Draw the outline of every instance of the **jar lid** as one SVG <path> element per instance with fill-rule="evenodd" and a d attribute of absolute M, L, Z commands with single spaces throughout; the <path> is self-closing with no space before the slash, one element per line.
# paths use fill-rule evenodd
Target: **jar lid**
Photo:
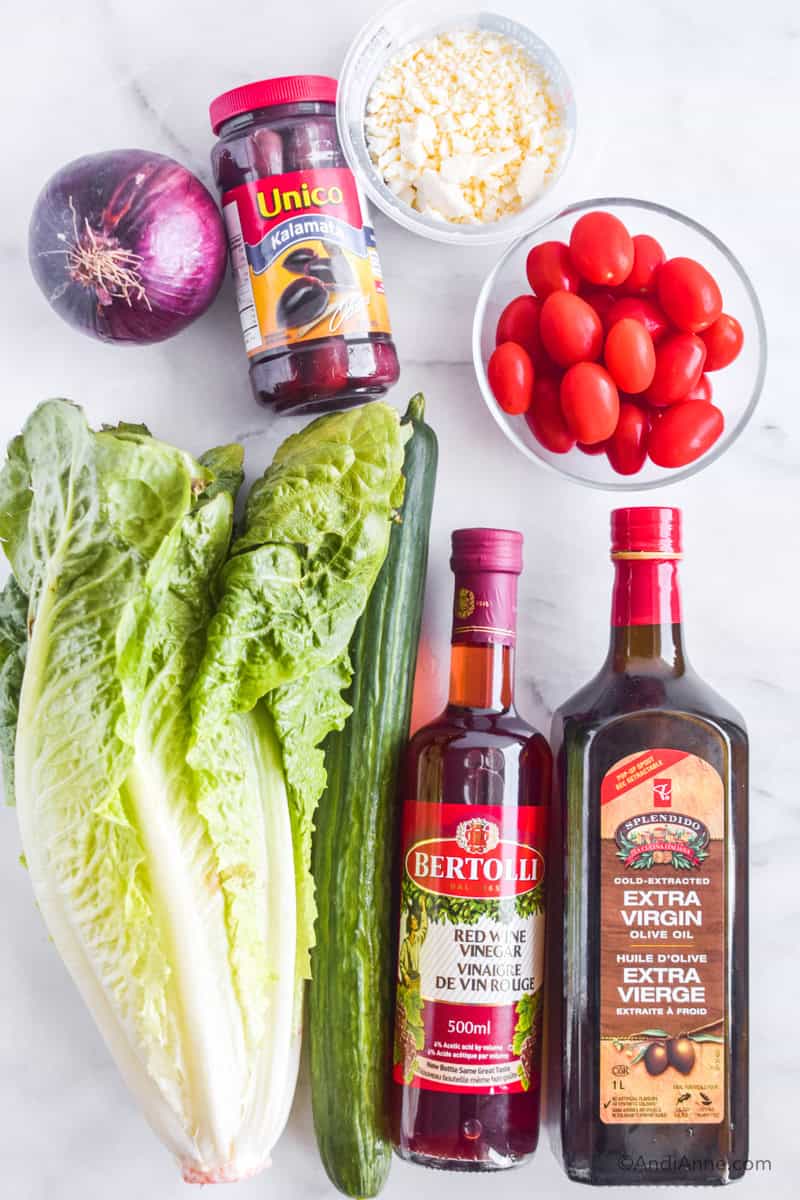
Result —
<path fill-rule="evenodd" d="M 217 133 L 222 124 L 233 117 L 254 110 L 306 101 L 328 103 L 335 103 L 337 92 L 337 80 L 328 76 L 314 75 L 293 75 L 254 82 L 233 89 L 215 98 L 210 105 L 209 112 L 213 133 Z"/>

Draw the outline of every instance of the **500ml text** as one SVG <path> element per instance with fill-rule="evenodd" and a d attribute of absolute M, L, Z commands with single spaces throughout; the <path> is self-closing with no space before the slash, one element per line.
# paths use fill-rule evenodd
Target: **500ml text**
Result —
<path fill-rule="evenodd" d="M 491 1021 L 481 1022 L 475 1022 L 470 1020 L 454 1019 L 448 1020 L 448 1033 L 468 1034 L 470 1035 L 477 1034 L 490 1035 L 491 1031 Z"/>

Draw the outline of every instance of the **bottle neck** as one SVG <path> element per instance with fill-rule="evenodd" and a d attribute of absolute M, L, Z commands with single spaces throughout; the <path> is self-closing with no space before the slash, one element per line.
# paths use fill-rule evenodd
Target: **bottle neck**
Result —
<path fill-rule="evenodd" d="M 617 559 L 612 602 L 611 637 L 609 664 L 614 672 L 653 672 L 683 675 L 687 667 L 683 646 L 680 597 L 677 560 L 671 559 L 647 559 Z"/>
<path fill-rule="evenodd" d="M 498 713 L 509 711 L 513 706 L 514 648 L 516 638 L 517 578 L 515 573 L 499 571 L 456 571 L 454 603 L 449 706 Z"/>
<path fill-rule="evenodd" d="M 513 704 L 513 688 L 514 654 L 512 646 L 492 643 L 477 645 L 453 643 L 451 651 L 449 706 L 501 713 L 509 711 Z"/>

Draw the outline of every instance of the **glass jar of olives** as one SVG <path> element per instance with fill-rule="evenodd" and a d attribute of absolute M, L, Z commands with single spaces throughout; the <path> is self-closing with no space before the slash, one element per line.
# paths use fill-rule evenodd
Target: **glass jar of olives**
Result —
<path fill-rule="evenodd" d="M 321 76 L 291 76 L 248 84 L 217 97 L 210 106 L 211 125 L 219 139 L 212 153 L 212 166 L 222 197 L 238 306 L 255 397 L 281 412 L 298 413 L 347 407 L 383 395 L 399 376 L 378 255 L 366 205 L 340 148 L 335 119 L 336 80 Z"/>

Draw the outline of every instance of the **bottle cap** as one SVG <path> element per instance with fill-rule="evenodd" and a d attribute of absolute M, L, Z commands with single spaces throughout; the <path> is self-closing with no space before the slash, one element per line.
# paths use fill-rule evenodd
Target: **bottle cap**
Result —
<path fill-rule="evenodd" d="M 450 564 L 453 572 L 472 571 L 502 572 L 518 575 L 522 572 L 522 533 L 511 530 L 488 528 L 457 529 L 452 535 L 452 553 Z"/>
<path fill-rule="evenodd" d="M 293 75 L 254 82 L 233 89 L 215 98 L 210 105 L 209 112 L 212 129 L 215 135 L 226 121 L 245 112 L 281 105 L 286 105 L 304 102 L 336 103 L 337 80 L 328 76 L 308 75 Z"/>
<path fill-rule="evenodd" d="M 611 558 L 616 559 L 676 559 L 682 557 L 681 510 L 676 508 L 648 506 L 617 509 L 611 513 Z"/>

